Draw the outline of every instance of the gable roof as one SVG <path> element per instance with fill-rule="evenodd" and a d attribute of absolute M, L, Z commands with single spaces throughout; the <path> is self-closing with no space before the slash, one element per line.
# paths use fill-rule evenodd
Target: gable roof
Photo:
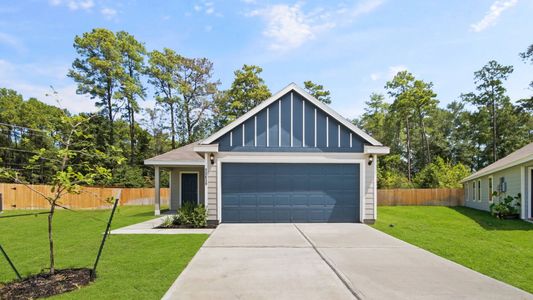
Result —
<path fill-rule="evenodd" d="M 327 114 L 369 143 L 373 146 L 382 146 L 382 144 L 343 117 L 338 113 L 325 104 L 321 102 L 294 83 L 291 83 L 280 91 L 276 93 L 237 119 L 210 136 L 199 143 L 202 144 L 211 144 L 224 135 L 256 114 L 289 92 L 292 91 L 296 92 L 322 110 Z"/>
<path fill-rule="evenodd" d="M 154 157 L 148 159 L 144 161 L 144 165 L 161 165 L 159 166 L 168 165 L 182 164 L 185 165 L 205 165 L 205 160 L 198 152 L 194 151 L 194 147 L 198 145 L 198 142 L 195 142 L 172 150 Z"/>
<path fill-rule="evenodd" d="M 468 181 L 486 175 L 511 167 L 533 160 L 533 143 L 530 143 L 501 159 L 491 164 L 486 167 L 481 169 L 473 174 L 465 178 L 461 182 Z"/>

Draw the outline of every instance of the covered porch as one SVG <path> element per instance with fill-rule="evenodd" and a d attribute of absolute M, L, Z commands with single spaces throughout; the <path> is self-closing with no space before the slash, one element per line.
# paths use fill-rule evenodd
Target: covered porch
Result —
<path fill-rule="evenodd" d="M 154 167 L 154 215 L 161 215 L 161 174 L 163 170 L 168 171 L 169 181 L 169 208 L 170 212 L 174 212 L 186 203 L 190 203 L 194 205 L 206 205 L 207 184 L 206 181 L 206 168 L 209 157 L 207 153 L 197 152 L 194 149 L 197 143 L 192 143 L 144 161 L 146 165 L 150 165 Z"/>

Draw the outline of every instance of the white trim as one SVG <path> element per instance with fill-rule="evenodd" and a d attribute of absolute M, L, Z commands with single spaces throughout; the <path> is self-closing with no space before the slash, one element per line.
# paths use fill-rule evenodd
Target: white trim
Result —
<path fill-rule="evenodd" d="M 488 202 L 491 203 L 495 202 L 493 197 L 492 194 L 494 190 L 494 179 L 492 175 L 490 176 L 488 176 L 487 181 L 488 199 Z"/>
<path fill-rule="evenodd" d="M 242 127 L 242 147 L 246 146 L 245 145 L 245 125 L 243 122 Z"/>
<path fill-rule="evenodd" d="M 365 145 L 364 148 L 364 153 L 367 154 L 376 154 L 380 155 L 384 154 L 388 154 L 390 153 L 390 149 L 389 147 L 381 146 L 371 146 Z"/>
<path fill-rule="evenodd" d="M 523 165 L 520 169 L 521 197 L 520 202 L 521 200 L 521 218 L 524 219 L 526 218 L 526 193 L 528 183 L 526 181 L 526 171 L 530 168 L 526 169 Z M 529 204 L 528 207 L 530 206 Z"/>
<path fill-rule="evenodd" d="M 373 156 L 374 174 L 373 178 L 374 196 L 374 220 L 377 220 L 377 165 L 378 163 L 377 156 L 375 153 Z"/>
<path fill-rule="evenodd" d="M 155 191 L 154 200 L 154 214 L 156 215 L 160 215 L 161 200 L 160 193 L 160 170 L 159 166 L 155 166 L 154 171 L 154 183 L 155 181 L 154 187 Z"/>
<path fill-rule="evenodd" d="M 341 138 L 340 140 L 341 135 L 340 130 L 341 132 L 340 128 L 340 124 L 338 124 L 338 129 L 337 127 L 338 131 L 338 148 L 342 147 L 341 146 Z"/>
<path fill-rule="evenodd" d="M 306 147 L 305 134 L 305 100 L 302 100 L 302 147 Z"/>
<path fill-rule="evenodd" d="M 254 119 L 254 147 L 257 147 L 257 116 L 255 116 Z"/>
<path fill-rule="evenodd" d="M 293 147 L 293 129 L 294 125 L 293 110 L 293 94 L 291 91 L 291 96 L 290 101 L 291 99 L 290 106 L 290 147 Z"/>
<path fill-rule="evenodd" d="M 359 164 L 360 174 L 359 173 L 360 189 L 360 219 L 360 223 L 363 223 L 365 218 L 364 212 L 365 200 L 365 168 L 366 160 L 361 158 L 357 159 L 351 158 L 337 158 L 333 155 L 329 157 L 324 155 L 304 156 L 296 156 L 286 155 L 258 156 L 251 159 L 249 155 L 238 156 L 234 155 L 223 157 L 218 156 L 217 163 L 217 217 L 219 222 L 223 222 L 221 213 L 222 205 L 221 191 L 222 183 L 221 172 L 222 174 L 222 163 L 334 163 Z"/>
<path fill-rule="evenodd" d="M 209 154 L 207 153 L 205 153 L 205 157 L 204 176 L 204 206 L 207 211 L 208 208 L 208 176 L 210 163 L 209 158 Z"/>
<path fill-rule="evenodd" d="M 205 162 L 201 161 L 192 161 L 172 160 L 159 161 L 155 160 L 145 160 L 144 163 L 145 165 L 149 165 L 167 167 L 184 166 L 188 165 L 195 166 L 203 166 Z"/>
<path fill-rule="evenodd" d="M 329 147 L 329 116 L 326 116 L 326 147 Z"/>
<path fill-rule="evenodd" d="M 530 202 L 526 204 L 529 208 L 528 216 L 527 217 L 528 219 L 533 218 L 533 207 L 532 203 L 533 183 L 533 179 L 531 175 L 532 175 L 533 167 L 528 167 L 527 169 L 528 175 L 527 173 L 528 176 L 523 175 L 528 182 L 525 182 L 526 186 L 524 190 L 527 188 L 528 192 L 529 199 L 525 199 L 525 193 L 522 194 L 524 199 L 524 202 L 529 201 Z M 523 205 L 524 209 L 525 211 L 525 205 Z"/>
<path fill-rule="evenodd" d="M 281 98 L 278 102 L 278 147 L 281 147 Z"/>
<path fill-rule="evenodd" d="M 314 108 L 314 146 L 316 149 L 317 145 L 317 110 L 318 109 Z"/>
<path fill-rule="evenodd" d="M 350 148 L 354 147 L 353 146 L 352 144 L 353 138 L 352 139 L 352 134 L 350 131 Z"/>
<path fill-rule="evenodd" d="M 179 200 L 178 207 L 182 207 L 182 190 L 183 188 L 182 183 L 183 183 L 182 179 L 182 175 L 185 174 L 196 174 L 197 176 L 197 198 L 196 203 L 199 204 L 200 200 L 200 196 L 199 192 L 200 186 L 199 172 L 197 171 L 179 171 Z"/>
<path fill-rule="evenodd" d="M 202 141 L 201 144 L 210 144 L 246 120 L 271 104 L 290 91 L 294 91 L 296 92 L 319 108 L 355 133 L 368 142 L 373 145 L 378 146 L 382 144 L 350 122 L 328 106 L 321 102 L 301 88 L 295 84 L 291 83 L 268 99 L 264 101 L 234 121 Z"/>
<path fill-rule="evenodd" d="M 168 173 L 169 175 L 169 200 L 168 202 L 169 210 L 173 210 L 175 208 L 172 205 L 173 192 L 172 185 L 173 185 L 172 180 L 172 174 L 174 170 L 171 169 Z"/>
<path fill-rule="evenodd" d="M 233 147 L 233 131 L 230 131 L 230 147 Z"/>
<path fill-rule="evenodd" d="M 267 113 L 266 120 L 267 118 L 266 123 L 267 121 L 266 130 L 266 139 L 267 139 L 266 143 L 266 147 L 269 147 L 269 127 L 270 123 L 269 118 L 269 111 L 270 107 L 267 107 Z"/>

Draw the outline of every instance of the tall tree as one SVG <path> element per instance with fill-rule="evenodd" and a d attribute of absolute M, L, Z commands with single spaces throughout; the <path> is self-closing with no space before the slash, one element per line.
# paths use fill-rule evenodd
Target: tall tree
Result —
<path fill-rule="evenodd" d="M 504 66 L 493 60 L 487 63 L 482 69 L 474 73 L 474 80 L 476 84 L 476 90 L 480 93 L 476 94 L 472 93 L 465 95 L 464 99 L 479 107 L 484 107 L 488 109 L 490 119 L 492 155 L 491 163 L 498 160 L 498 110 L 506 102 L 510 101 L 508 96 L 506 94 L 506 90 L 503 83 L 513 71 L 513 66 Z"/>
<path fill-rule="evenodd" d="M 178 89 L 181 95 L 182 105 L 180 112 L 180 119 L 182 142 L 186 143 L 190 143 L 203 135 L 200 129 L 208 110 L 212 105 L 212 97 L 216 94 L 218 86 L 221 82 L 212 80 L 213 67 L 213 63 L 206 58 L 185 58 L 181 66 L 178 78 Z"/>
<path fill-rule="evenodd" d="M 320 101 L 326 104 L 331 104 L 330 90 L 325 90 L 323 85 L 317 84 L 309 80 L 308 81 L 304 81 L 304 88 L 307 92 Z"/>
<path fill-rule="evenodd" d="M 176 115 L 180 100 L 178 92 L 180 71 L 185 58 L 168 48 L 164 48 L 162 52 L 155 50 L 149 53 L 148 67 L 146 72 L 149 77 L 149 82 L 154 86 L 156 97 L 156 101 L 169 110 L 171 136 L 171 145 L 172 149 L 176 149 L 176 138 L 177 128 Z"/>
<path fill-rule="evenodd" d="M 217 95 L 215 99 L 215 110 L 216 108 L 218 126 L 224 126 L 233 121 L 250 110 L 251 109 L 270 97 L 271 93 L 260 74 L 263 70 L 261 67 L 253 65 L 248 65 L 244 64 L 242 68 L 234 72 L 234 79 L 230 88 L 226 91 Z"/>
<path fill-rule="evenodd" d="M 72 69 L 69 70 L 68 76 L 74 79 L 78 84 L 77 89 L 77 94 L 89 94 L 92 99 L 98 99 L 96 105 L 103 108 L 102 112 L 106 115 L 109 122 L 108 133 L 108 139 L 109 145 L 113 145 L 115 141 L 113 124 L 118 108 L 116 101 L 115 93 L 120 85 L 120 82 L 124 75 L 124 70 L 122 62 L 122 54 L 118 46 L 119 44 L 116 36 L 112 31 L 101 28 L 95 28 L 91 32 L 87 32 L 80 36 L 76 36 L 74 42 L 74 47 L 78 55 L 72 64 Z"/>
<path fill-rule="evenodd" d="M 141 81 L 141 74 L 144 70 L 144 58 L 146 51 L 144 45 L 135 39 L 135 37 L 124 31 L 121 31 L 116 34 L 118 42 L 118 46 L 121 53 L 122 65 L 125 71 L 122 78 L 120 78 L 120 88 L 116 96 L 125 102 L 125 113 L 129 126 L 130 150 L 129 156 L 130 164 L 132 164 L 135 157 L 135 114 L 139 112 L 139 105 L 137 99 L 142 99 L 146 96 L 145 89 Z"/>
<path fill-rule="evenodd" d="M 368 133 L 376 139 L 380 141 L 385 142 L 385 138 L 386 132 L 385 124 L 390 105 L 385 102 L 385 98 L 383 94 L 372 93 L 369 100 L 365 102 L 366 106 L 360 120 L 360 124 L 365 130 Z"/>
<path fill-rule="evenodd" d="M 385 88 L 390 96 L 394 98 L 394 102 L 391 106 L 391 112 L 397 116 L 398 129 L 405 128 L 405 132 L 406 140 L 405 144 L 407 167 L 408 165 L 407 176 L 410 183 L 412 180 L 412 153 L 411 149 L 412 145 L 412 119 L 414 115 L 414 111 L 410 102 L 412 94 L 410 90 L 413 86 L 415 79 L 413 75 L 406 71 L 401 71 L 394 76 L 394 78 L 386 83 Z"/>

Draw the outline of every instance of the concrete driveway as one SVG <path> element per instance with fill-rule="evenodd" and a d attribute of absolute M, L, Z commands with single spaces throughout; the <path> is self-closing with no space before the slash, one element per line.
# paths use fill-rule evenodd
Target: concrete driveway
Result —
<path fill-rule="evenodd" d="M 471 270 L 392 237 L 363 224 L 222 224 L 213 233 L 162 299 L 375 299 L 533 299 L 533 295 Z"/>

